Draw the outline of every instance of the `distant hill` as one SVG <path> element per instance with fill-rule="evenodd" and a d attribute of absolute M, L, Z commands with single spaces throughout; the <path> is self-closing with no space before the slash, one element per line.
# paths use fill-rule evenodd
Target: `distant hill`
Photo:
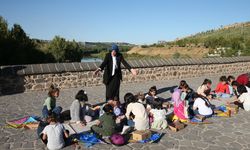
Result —
<path fill-rule="evenodd" d="M 178 39 L 178 37 L 175 41 L 167 42 L 161 42 L 157 44 L 149 45 L 142 45 L 144 46 L 134 48 L 128 52 L 130 54 L 135 53 L 143 55 L 158 55 L 169 58 L 170 57 L 178 58 L 181 57 L 212 57 L 217 56 L 222 57 L 242 55 L 250 55 L 250 21 L 245 23 L 236 23 L 231 25 L 223 26 L 218 29 L 214 29 L 203 32 L 197 33 L 197 34 Z"/>

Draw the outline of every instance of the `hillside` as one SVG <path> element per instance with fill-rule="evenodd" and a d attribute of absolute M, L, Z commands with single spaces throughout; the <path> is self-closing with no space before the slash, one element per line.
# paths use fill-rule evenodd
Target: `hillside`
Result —
<path fill-rule="evenodd" d="M 144 45 L 140 47 L 135 47 L 128 52 L 128 54 L 137 54 L 153 56 L 158 55 L 167 58 L 174 57 L 172 58 L 187 57 L 211 57 L 218 56 L 222 57 L 242 55 L 250 55 L 250 21 L 245 23 L 238 23 L 222 27 L 218 29 L 214 29 L 203 32 L 198 33 L 194 35 L 185 37 L 186 38 L 176 39 L 175 41 L 167 42 L 162 42 L 159 44 L 155 44 L 147 46 L 148 45 Z"/>

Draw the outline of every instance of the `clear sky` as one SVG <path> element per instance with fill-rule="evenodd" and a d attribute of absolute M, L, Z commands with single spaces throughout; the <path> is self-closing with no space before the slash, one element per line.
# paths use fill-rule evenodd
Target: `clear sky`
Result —
<path fill-rule="evenodd" d="M 103 42 L 128 42 L 136 44 L 150 44 L 162 40 L 173 40 L 178 37 L 182 37 L 199 32 L 238 22 L 243 22 L 250 21 L 250 0 L 1 0 L 0 7 L 0 15 L 6 19 L 11 26 L 15 23 L 20 24 L 28 35 L 32 38 L 46 39 L 51 40 L 56 34 L 69 40 Z"/>

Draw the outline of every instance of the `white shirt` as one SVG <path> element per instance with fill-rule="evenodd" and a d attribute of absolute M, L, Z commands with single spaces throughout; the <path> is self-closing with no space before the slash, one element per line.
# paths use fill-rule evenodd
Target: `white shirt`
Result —
<path fill-rule="evenodd" d="M 137 103 L 132 103 L 128 104 L 126 111 L 126 116 L 128 119 L 131 111 L 135 116 L 134 120 L 133 120 L 135 123 L 135 129 L 138 130 L 144 130 L 149 129 L 149 121 L 148 114 L 144 106 L 143 105 L 143 104 L 136 102 Z"/>
<path fill-rule="evenodd" d="M 47 135 L 48 141 L 47 146 L 49 150 L 52 150 L 59 149 L 63 148 L 65 144 L 63 136 L 64 134 L 65 129 L 63 125 L 58 123 L 55 124 L 46 126 L 43 131 L 42 133 Z"/>
<path fill-rule="evenodd" d="M 244 110 L 249 111 L 250 109 L 250 94 L 248 93 L 243 93 L 238 97 L 240 98 L 238 98 L 241 103 L 243 103 Z"/>
<path fill-rule="evenodd" d="M 245 86 L 248 93 L 250 93 L 250 88 L 246 86 Z"/>
<path fill-rule="evenodd" d="M 117 68 L 117 61 L 115 56 L 112 56 L 112 60 L 113 64 L 112 69 L 112 77 L 115 73 L 115 69 Z"/>
<path fill-rule="evenodd" d="M 209 115 L 212 115 L 213 112 L 211 108 L 206 106 L 205 101 L 201 98 L 197 98 L 194 103 L 193 106 L 194 108 L 198 108 L 198 111 L 200 115 L 207 115 L 205 116 Z"/>
<path fill-rule="evenodd" d="M 162 120 L 166 119 L 166 116 L 167 114 L 165 109 L 158 110 L 160 109 L 152 109 L 151 108 L 150 113 L 154 114 L 153 115 L 154 120 Z"/>

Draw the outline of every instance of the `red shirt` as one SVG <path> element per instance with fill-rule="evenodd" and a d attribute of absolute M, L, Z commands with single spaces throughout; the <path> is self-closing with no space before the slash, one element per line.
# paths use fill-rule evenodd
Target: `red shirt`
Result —
<path fill-rule="evenodd" d="M 222 82 L 219 82 L 217 85 L 216 90 L 215 88 L 215 93 L 223 93 L 230 94 L 230 93 L 229 89 L 228 84 L 224 84 L 223 86 Z"/>
<path fill-rule="evenodd" d="M 238 76 L 236 80 L 239 84 L 244 85 L 246 85 L 248 83 L 249 79 L 248 75 L 246 74 L 242 74 Z"/>

